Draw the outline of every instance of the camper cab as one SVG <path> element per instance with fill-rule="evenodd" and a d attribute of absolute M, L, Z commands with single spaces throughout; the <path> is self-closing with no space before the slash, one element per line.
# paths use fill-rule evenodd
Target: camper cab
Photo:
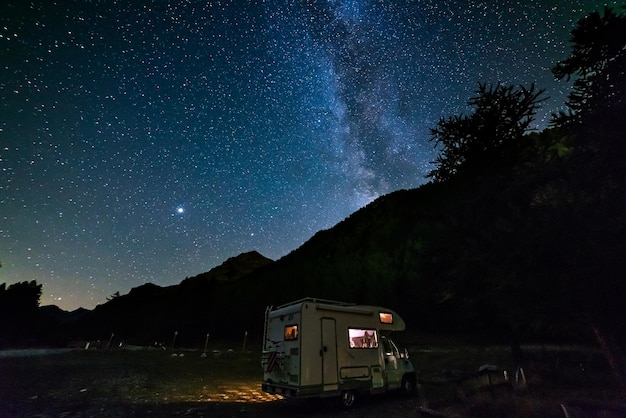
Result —
<path fill-rule="evenodd" d="M 401 352 L 389 337 L 390 332 L 405 330 L 405 323 L 398 314 L 385 308 L 308 298 L 274 308 L 270 307 L 266 311 L 262 365 L 264 372 L 262 388 L 267 393 L 283 395 L 288 398 L 306 398 L 340 396 L 345 406 L 350 406 L 358 393 L 381 393 L 394 389 L 399 389 L 412 394 L 416 384 L 416 374 L 406 352 Z"/>

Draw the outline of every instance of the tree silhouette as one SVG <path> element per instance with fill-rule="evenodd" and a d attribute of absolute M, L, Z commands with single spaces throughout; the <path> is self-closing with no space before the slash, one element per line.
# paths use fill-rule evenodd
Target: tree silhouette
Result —
<path fill-rule="evenodd" d="M 30 282 L 26 281 L 12 284 L 7 287 L 4 283 L 0 286 L 0 321 L 0 345 L 7 344 L 17 343 L 32 337 L 33 330 L 36 328 L 38 313 L 39 302 L 42 291 L 42 285 L 38 284 L 34 280 Z"/>
<path fill-rule="evenodd" d="M 4 282 L 0 287 L 0 312 L 8 311 L 17 312 L 26 312 L 36 310 L 39 306 L 39 302 L 42 292 L 42 285 L 33 280 L 29 282 L 25 281 L 12 284 L 7 287 Z"/>
<path fill-rule="evenodd" d="M 626 141 L 624 137 L 626 130 L 626 14 L 616 14 L 611 8 L 605 8 L 603 16 L 596 12 L 592 13 L 578 22 L 571 35 L 572 52 L 568 58 L 560 62 L 554 67 L 553 72 L 558 79 L 576 78 L 567 102 L 570 111 L 554 116 L 553 124 L 568 131 L 570 140 L 569 145 L 578 149 L 572 158 L 573 171 L 580 171 L 585 174 L 579 177 L 579 188 L 591 196 L 606 201 L 613 199 L 616 204 L 623 206 L 626 202 Z"/>
<path fill-rule="evenodd" d="M 105 299 L 108 301 L 110 301 L 117 298 L 121 296 L 119 291 L 116 291 L 110 296 Z"/>
<path fill-rule="evenodd" d="M 626 266 L 614 254 L 622 253 L 626 245 L 626 164 L 626 79 L 626 14 L 616 14 L 611 8 L 605 7 L 603 14 L 594 12 L 579 21 L 571 34 L 572 51 L 569 57 L 556 65 L 553 71 L 559 79 L 577 77 L 567 102 L 570 112 L 555 116 L 553 123 L 566 132 L 572 152 L 565 166 L 565 178 L 570 189 L 560 194 L 574 196 L 569 199 L 576 202 L 575 215 L 587 236 L 579 241 L 586 249 L 577 251 L 584 254 L 594 254 L 593 258 L 586 262 L 592 267 L 603 261 L 603 280 L 607 288 L 623 289 L 622 279 L 626 273 Z M 595 307 L 596 312 L 608 304 Z"/>
<path fill-rule="evenodd" d="M 610 117 L 617 116 L 623 120 L 626 91 L 625 77 L 626 65 L 626 15 L 616 14 L 611 8 L 605 7 L 603 15 L 595 11 L 579 21 L 571 33 L 572 52 L 568 58 L 558 63 L 552 70 L 557 79 L 568 79 L 576 77 L 572 91 L 568 97 L 567 104 L 570 110 L 568 113 L 561 112 L 555 119 L 556 126 L 567 126 L 581 123 L 593 116 L 606 115 Z"/>
<path fill-rule="evenodd" d="M 470 115 L 453 116 L 439 121 L 437 127 L 431 129 L 431 140 L 443 148 L 436 160 L 437 168 L 427 175 L 437 181 L 444 181 L 458 174 L 474 174 L 505 166 L 510 163 L 510 158 L 518 154 L 522 137 L 527 133 L 542 99 L 543 90 L 536 91 L 533 84 L 529 88 L 498 85 L 489 87 L 485 84 L 480 84 L 475 96 L 468 101 L 468 105 L 475 108 L 474 113 Z"/>
<path fill-rule="evenodd" d="M 567 102 L 570 111 L 554 116 L 553 124 L 567 132 L 567 144 L 573 150 L 564 165 L 564 181 L 559 194 L 568 198 L 557 201 L 558 206 L 566 209 L 572 225 L 578 225 L 565 247 L 574 255 L 572 265 L 579 279 L 572 298 L 596 336 L 626 393 L 625 360 L 608 348 L 605 336 L 611 332 L 619 336 L 624 328 L 623 302 L 626 292 L 624 280 L 626 269 L 623 252 L 626 245 L 626 137 L 626 15 L 617 13 L 605 6 L 603 14 L 595 12 L 580 20 L 571 34 L 572 51 L 570 56 L 556 65 L 552 72 L 560 79 L 576 78 Z"/>

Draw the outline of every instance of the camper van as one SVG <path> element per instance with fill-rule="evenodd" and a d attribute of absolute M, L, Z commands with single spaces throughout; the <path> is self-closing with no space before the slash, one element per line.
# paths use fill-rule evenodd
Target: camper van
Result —
<path fill-rule="evenodd" d="M 352 406 L 358 394 L 373 394 L 398 389 L 410 394 L 414 391 L 417 383 L 415 369 L 409 360 L 407 351 L 401 352 L 389 337 L 390 332 L 405 330 L 405 322 L 398 314 L 387 308 L 352 304 L 334 301 L 308 298 L 273 308 L 269 306 L 266 311 L 262 357 L 263 376 L 262 391 L 272 394 L 279 394 L 287 398 L 339 397 L 345 406 Z"/>

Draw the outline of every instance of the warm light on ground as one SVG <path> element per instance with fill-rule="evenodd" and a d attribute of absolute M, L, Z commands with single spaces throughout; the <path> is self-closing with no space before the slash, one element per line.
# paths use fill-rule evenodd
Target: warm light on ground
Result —
<path fill-rule="evenodd" d="M 231 382 L 219 382 L 214 386 L 203 385 L 196 393 L 186 393 L 179 396 L 173 396 L 167 399 L 172 402 L 184 401 L 205 402 L 251 403 L 258 403 L 271 402 L 283 399 L 281 395 L 274 395 L 263 392 L 258 381 L 235 381 Z"/>

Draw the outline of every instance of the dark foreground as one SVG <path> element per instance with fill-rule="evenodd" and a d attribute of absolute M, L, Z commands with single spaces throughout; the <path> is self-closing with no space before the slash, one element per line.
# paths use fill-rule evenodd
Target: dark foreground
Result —
<path fill-rule="evenodd" d="M 508 368 L 508 351 L 500 347 L 438 346 L 413 350 L 412 358 L 419 372 L 420 390 L 413 398 L 394 393 L 360 398 L 354 408 L 346 409 L 333 400 L 292 402 L 260 391 L 261 372 L 258 351 L 241 352 L 224 350 L 203 356 L 201 351 L 147 349 L 104 351 L 77 350 L 31 355 L 0 355 L 0 417 L 283 417 L 294 416 L 317 417 L 409 417 L 432 416 L 467 417 L 626 417 L 626 403 L 621 399 L 616 382 L 600 353 L 590 349 L 567 347 L 526 347 L 527 359 L 523 377 L 516 386 L 504 380 L 504 370 L 510 377 L 516 374 Z M 486 364 L 496 366 L 490 375 L 477 373 L 479 367 Z"/>

